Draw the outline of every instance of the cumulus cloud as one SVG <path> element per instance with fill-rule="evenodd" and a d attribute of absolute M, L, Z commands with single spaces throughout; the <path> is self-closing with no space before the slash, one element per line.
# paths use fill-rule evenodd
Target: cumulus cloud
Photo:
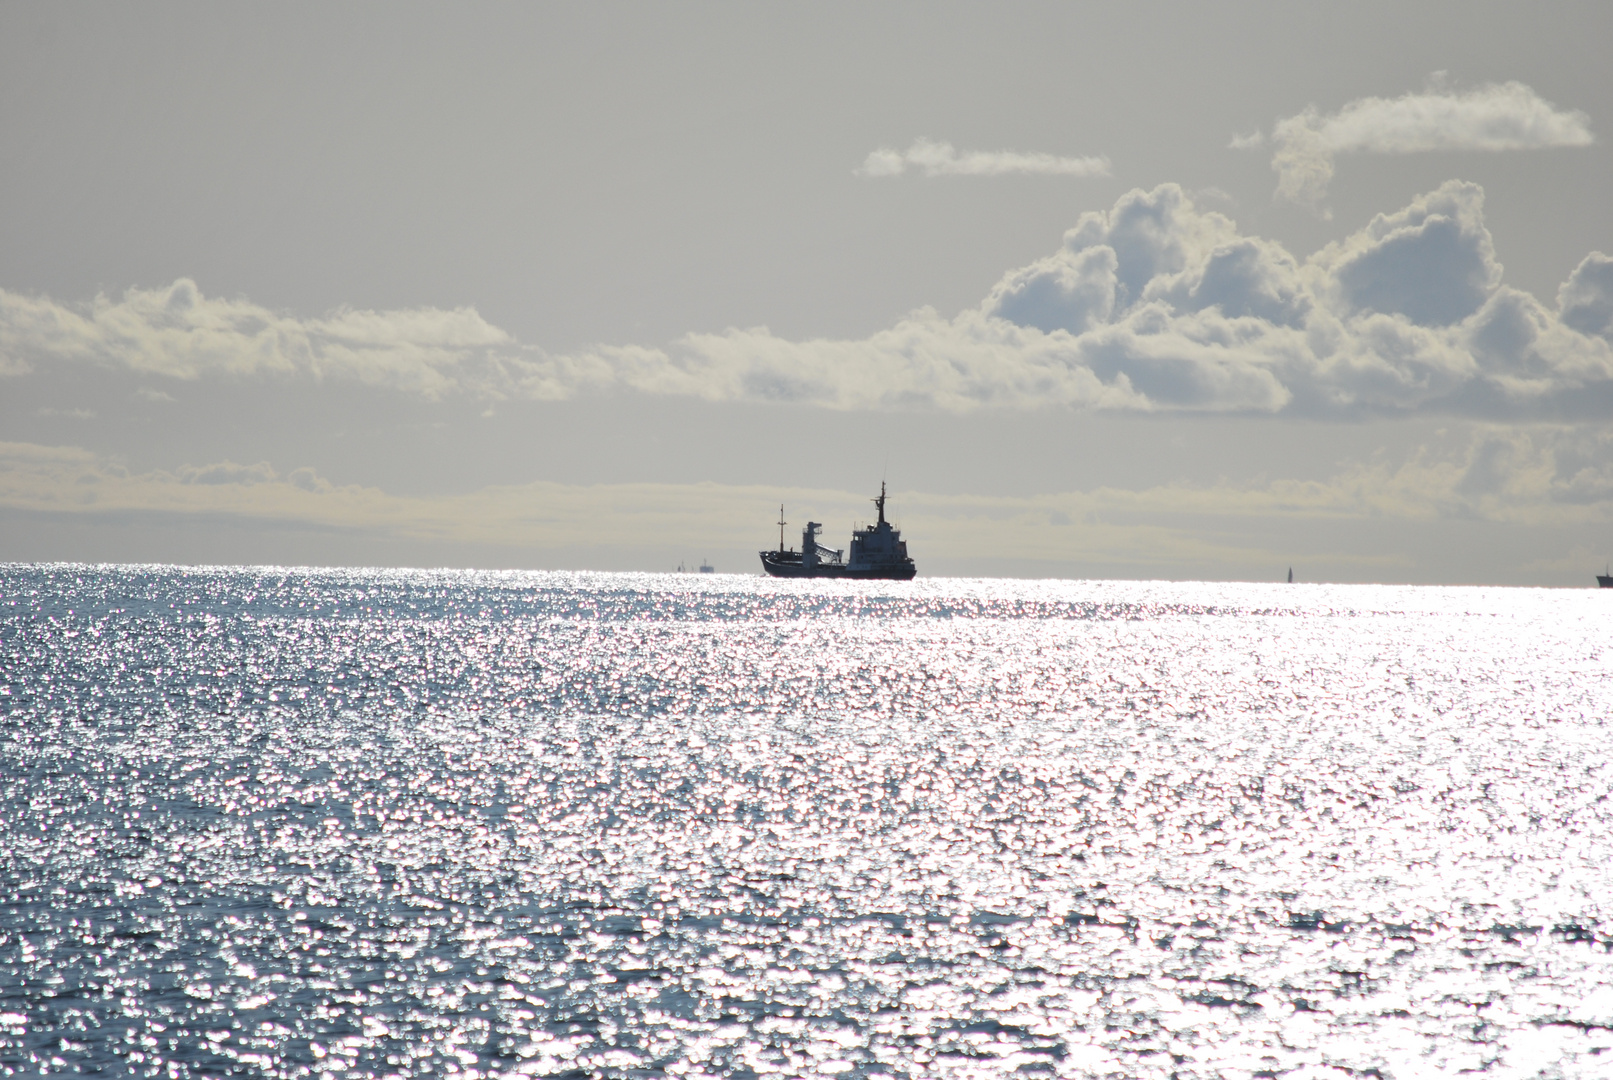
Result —
<path fill-rule="evenodd" d="M 945 175 L 994 176 L 1010 174 L 1035 174 L 1083 177 L 1110 175 L 1111 163 L 1106 156 L 1065 157 L 1044 153 L 1023 153 L 1011 151 L 958 151 L 949 143 L 919 138 L 905 152 L 883 147 L 871 152 L 855 173 L 867 177 L 886 177 L 900 175 L 911 167 L 931 177 Z"/>
<path fill-rule="evenodd" d="M 304 466 L 292 470 L 285 478 L 286 482 L 292 486 L 304 491 L 317 494 L 327 493 L 334 490 L 335 486 L 321 476 L 311 467 Z"/>
<path fill-rule="evenodd" d="M 1481 427 L 1456 453 L 1436 453 L 1424 448 L 1393 467 L 1383 462 L 1356 466 L 1320 485 L 1292 484 L 1327 492 L 1325 502 L 1338 511 L 1415 518 L 1475 519 L 1529 525 L 1557 525 L 1600 522 L 1613 518 L 1613 433 L 1582 428 L 1545 426 L 1537 428 Z"/>
<path fill-rule="evenodd" d="M 144 384 L 200 379 L 343 380 L 434 398 L 558 400 L 608 389 L 690 396 L 712 401 L 791 402 L 840 409 L 1022 409 L 1055 405 L 1131 411 L 1207 411 L 1334 416 L 1430 413 L 1501 419 L 1569 420 L 1613 415 L 1613 258 L 1590 254 L 1563 286 L 1554 309 L 1504 283 L 1477 185 L 1452 181 L 1303 260 L 1272 241 L 1242 234 L 1230 217 L 1201 209 L 1174 183 L 1126 194 L 1109 211 L 1084 214 L 1053 254 L 1005 274 L 978 306 L 949 317 L 925 308 L 864 339 L 796 341 L 756 328 L 690 334 L 666 346 L 599 346 L 560 356 L 519 342 L 472 310 L 337 311 L 320 319 L 301 319 L 242 301 L 207 297 L 190 280 L 75 307 L 0 290 L 0 368 L 13 379 L 58 365 L 98 365 L 134 371 Z"/>
<path fill-rule="evenodd" d="M 1587 255 L 1559 291 L 1558 299 L 1562 324 L 1582 333 L 1608 339 L 1613 338 L 1613 257 L 1598 252 Z"/>
<path fill-rule="evenodd" d="M 184 465 L 178 471 L 177 476 L 180 482 L 188 484 L 255 484 L 272 483 L 280 478 L 270 464 L 264 461 L 253 465 L 242 465 L 226 461 L 200 467 Z"/>
<path fill-rule="evenodd" d="M 1443 76 L 1436 76 L 1427 90 L 1394 98 L 1368 97 L 1349 102 L 1336 113 L 1325 114 L 1313 107 L 1276 123 L 1269 140 L 1260 133 L 1234 137 L 1230 146 L 1240 149 L 1272 144 L 1279 197 L 1320 212 L 1334 169 L 1334 156 L 1344 153 L 1410 153 L 1446 150 L 1500 151 L 1587 146 L 1594 142 L 1588 117 L 1578 110 L 1561 110 L 1521 82 L 1489 84 L 1460 93 L 1444 89 Z"/>
<path fill-rule="evenodd" d="M 1054 254 L 1005 275 L 979 306 L 949 319 L 924 310 L 871 337 L 853 341 L 788 341 L 759 329 L 687 337 L 667 350 L 602 351 L 599 355 L 640 388 L 699 394 L 715 400 L 785 400 L 843 408 L 977 408 L 1061 404 L 1104 409 L 1226 411 L 1336 416 L 1428 412 L 1503 418 L 1602 416 L 1613 403 L 1613 354 L 1606 339 L 1570 325 L 1526 293 L 1506 287 L 1483 216 L 1483 191 L 1454 181 L 1301 262 L 1275 242 L 1242 235 L 1224 215 L 1199 210 L 1176 184 L 1128 193 L 1110 212 L 1085 214 Z M 1568 289 L 1572 310 L 1593 318 L 1601 263 L 1591 262 Z"/>
<path fill-rule="evenodd" d="M 434 398 L 449 390 L 497 393 L 511 378 L 501 365 L 520 358 L 524 351 L 503 331 L 487 323 L 473 309 L 339 310 L 321 318 L 301 319 L 242 300 L 204 296 L 194 280 L 181 279 L 164 289 L 129 289 L 119 301 L 102 295 L 83 307 L 68 307 L 47 298 L 0 291 L 0 374 L 24 375 L 40 364 L 72 362 L 119 367 L 146 375 L 192 380 L 203 375 L 333 376 L 400 388 Z M 142 388 L 141 395 L 157 401 L 165 391 Z"/>
<path fill-rule="evenodd" d="M 1414 324 L 1424 326 L 1452 326 L 1473 314 L 1500 287 L 1502 271 L 1483 221 L 1483 191 L 1475 184 L 1452 182 L 1394 214 L 1376 216 L 1367 227 L 1340 243 L 1331 244 L 1313 259 L 1342 309 L 1403 315 Z"/>

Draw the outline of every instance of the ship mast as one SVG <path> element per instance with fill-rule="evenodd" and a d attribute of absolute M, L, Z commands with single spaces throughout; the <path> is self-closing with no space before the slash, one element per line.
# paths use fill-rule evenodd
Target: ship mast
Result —
<path fill-rule="evenodd" d="M 784 517 L 784 507 L 781 503 L 780 510 L 780 518 L 778 523 L 780 527 L 780 537 L 779 552 L 783 553 L 785 549 L 784 534 L 784 527 L 786 523 Z"/>
<path fill-rule="evenodd" d="M 878 523 L 881 525 L 885 524 L 885 516 L 884 511 L 886 498 L 885 489 L 885 483 L 882 479 L 881 490 L 881 495 L 877 498 L 873 500 L 876 504 L 878 512 Z"/>

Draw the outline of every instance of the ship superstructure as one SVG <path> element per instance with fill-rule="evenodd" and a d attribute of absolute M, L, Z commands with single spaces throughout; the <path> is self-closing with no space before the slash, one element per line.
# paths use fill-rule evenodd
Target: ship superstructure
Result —
<path fill-rule="evenodd" d="M 885 515 L 886 493 L 883 481 L 880 496 L 872 500 L 877 507 L 878 519 L 875 524 L 854 530 L 847 559 L 845 550 L 828 548 L 817 541 L 821 523 L 809 521 L 803 530 L 801 551 L 785 548 L 783 528 L 785 524 L 782 505 L 780 509 L 780 545 L 778 550 L 759 552 L 764 569 L 769 575 L 779 577 L 812 577 L 910 580 L 916 575 L 916 567 L 898 530 L 888 522 Z"/>

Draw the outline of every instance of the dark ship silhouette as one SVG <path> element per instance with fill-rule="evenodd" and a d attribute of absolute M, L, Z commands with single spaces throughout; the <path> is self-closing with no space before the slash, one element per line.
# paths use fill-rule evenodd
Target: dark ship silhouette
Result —
<path fill-rule="evenodd" d="M 842 550 L 829 548 L 816 542 L 821 523 L 808 521 L 802 535 L 802 551 L 785 549 L 783 529 L 785 524 L 782 504 L 780 508 L 780 545 L 778 550 L 759 552 L 764 569 L 770 576 L 781 577 L 910 580 L 916 575 L 916 567 L 898 530 L 892 527 L 885 518 L 886 492 L 882 481 L 881 495 L 873 500 L 878 510 L 877 524 L 854 531 L 850 546 L 850 559 L 844 559 Z"/>
<path fill-rule="evenodd" d="M 1609 571 L 1603 575 L 1597 575 L 1597 579 L 1599 587 L 1604 588 L 1613 588 L 1613 571 Z"/>

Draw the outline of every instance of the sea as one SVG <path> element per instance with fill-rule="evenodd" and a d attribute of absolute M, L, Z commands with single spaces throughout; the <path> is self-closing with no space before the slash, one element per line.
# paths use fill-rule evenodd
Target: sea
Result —
<path fill-rule="evenodd" d="M 199 1077 L 948 1077 L 1345 1078 L 1613 1077 L 1613 592 L 1571 590 L 922 578 L 908 583 L 788 582 L 751 576 L 0 564 L 0 1075 Z"/>

